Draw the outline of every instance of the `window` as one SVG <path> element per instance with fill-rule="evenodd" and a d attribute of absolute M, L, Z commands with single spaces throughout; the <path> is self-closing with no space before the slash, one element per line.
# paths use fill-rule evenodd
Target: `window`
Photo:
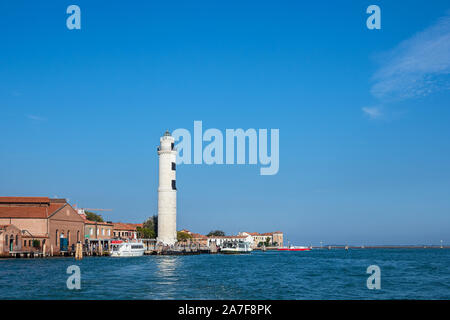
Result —
<path fill-rule="evenodd" d="M 93 235 L 93 228 L 90 228 L 90 235 Z"/>
<path fill-rule="evenodd" d="M 105 233 L 105 229 L 102 229 L 102 234 L 104 237 Z"/>
<path fill-rule="evenodd" d="M 175 171 L 176 169 L 176 163 L 174 162 L 172 162 L 172 170 Z"/>
<path fill-rule="evenodd" d="M 28 246 L 26 244 L 26 240 L 24 240 L 24 247 Z"/>
<path fill-rule="evenodd" d="M 112 235 L 111 234 L 111 230 L 109 228 L 108 232 L 108 236 Z"/>
<path fill-rule="evenodd" d="M 176 190 L 176 180 L 172 180 L 172 190 Z"/>
<path fill-rule="evenodd" d="M 171 143 L 171 149 L 174 150 L 174 143 Z"/>

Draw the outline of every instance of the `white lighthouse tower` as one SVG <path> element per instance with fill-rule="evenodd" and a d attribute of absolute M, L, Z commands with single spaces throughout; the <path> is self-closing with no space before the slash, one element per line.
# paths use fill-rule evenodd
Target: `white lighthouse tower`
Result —
<path fill-rule="evenodd" d="M 177 241 L 176 222 L 176 151 L 174 148 L 174 140 L 169 131 L 166 131 L 164 135 L 160 138 L 160 146 L 158 147 L 159 163 L 159 176 L 158 199 L 158 241 L 166 245 L 173 245 Z"/>

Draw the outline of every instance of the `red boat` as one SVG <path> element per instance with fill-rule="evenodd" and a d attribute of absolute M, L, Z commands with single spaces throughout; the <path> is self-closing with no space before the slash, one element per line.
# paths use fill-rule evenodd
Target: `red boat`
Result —
<path fill-rule="evenodd" d="M 287 247 L 283 247 L 276 249 L 279 251 L 310 251 L 311 249 L 310 247 L 298 246 L 291 246 Z"/>

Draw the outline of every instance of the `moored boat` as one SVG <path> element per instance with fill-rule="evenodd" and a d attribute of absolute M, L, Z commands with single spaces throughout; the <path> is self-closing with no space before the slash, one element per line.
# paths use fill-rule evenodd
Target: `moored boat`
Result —
<path fill-rule="evenodd" d="M 249 253 L 253 250 L 248 242 L 225 242 L 220 249 L 220 252 L 226 254 L 232 254 Z"/>
<path fill-rule="evenodd" d="M 113 240 L 112 242 L 111 240 L 111 245 L 112 249 L 111 254 L 112 257 L 130 257 L 143 256 L 145 251 L 144 244 L 140 241 L 128 242 L 120 240 Z"/>

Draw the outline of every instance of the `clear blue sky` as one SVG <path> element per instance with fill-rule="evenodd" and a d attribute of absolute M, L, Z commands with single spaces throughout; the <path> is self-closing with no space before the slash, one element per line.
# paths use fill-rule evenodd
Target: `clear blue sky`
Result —
<path fill-rule="evenodd" d="M 105 218 L 116 221 L 140 222 L 157 212 L 157 147 L 161 134 L 167 129 L 185 128 L 192 130 L 194 120 L 202 120 L 204 128 L 280 128 L 280 170 L 276 176 L 259 176 L 259 166 L 180 165 L 177 170 L 178 204 L 178 227 L 202 233 L 219 228 L 232 235 L 240 231 L 284 231 L 287 239 L 297 244 L 339 243 L 360 244 L 405 244 L 450 242 L 450 54 L 449 1 L 320 1 L 316 3 L 295 1 L 70 1 L 8 1 L 0 2 L 0 195 L 65 197 L 78 206 L 115 209 Z M 372 3 L 381 6 L 382 30 L 367 30 L 365 9 Z M 66 9 L 72 3 L 81 7 L 81 30 L 67 30 Z"/>

